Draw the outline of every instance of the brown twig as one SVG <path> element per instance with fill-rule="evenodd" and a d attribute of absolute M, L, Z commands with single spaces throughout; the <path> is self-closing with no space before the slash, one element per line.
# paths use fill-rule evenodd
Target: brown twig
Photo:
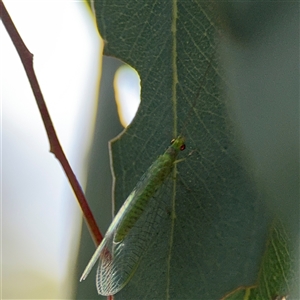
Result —
<path fill-rule="evenodd" d="M 47 133 L 50 145 L 50 150 L 60 162 L 64 170 L 76 196 L 83 213 L 90 232 L 96 245 L 100 244 L 102 237 L 92 213 L 87 202 L 81 187 L 66 157 L 60 144 L 53 125 L 45 102 L 33 68 L 33 54 L 29 51 L 21 38 L 6 9 L 2 0 L 0 0 L 0 15 L 3 23 L 17 51 L 22 62 L 31 86 Z"/>

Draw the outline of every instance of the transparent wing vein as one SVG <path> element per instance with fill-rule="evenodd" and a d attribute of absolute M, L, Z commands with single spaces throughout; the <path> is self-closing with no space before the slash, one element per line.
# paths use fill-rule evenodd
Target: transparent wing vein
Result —
<path fill-rule="evenodd" d="M 107 233 L 103 242 L 102 249 L 100 253 L 98 270 L 97 268 L 96 283 L 98 293 L 102 295 L 112 295 L 121 290 L 132 277 L 139 264 L 142 257 L 147 251 L 154 237 L 159 233 L 162 222 L 163 219 L 170 218 L 167 213 L 166 202 L 164 198 L 165 192 L 161 192 L 160 188 L 150 200 L 142 216 L 137 221 L 122 241 L 118 243 L 113 242 L 118 226 L 119 220 L 115 219 L 114 226 Z M 167 181 L 170 185 L 171 180 L 166 180 L 163 191 L 167 185 Z M 123 216 L 115 216 L 120 218 Z"/>

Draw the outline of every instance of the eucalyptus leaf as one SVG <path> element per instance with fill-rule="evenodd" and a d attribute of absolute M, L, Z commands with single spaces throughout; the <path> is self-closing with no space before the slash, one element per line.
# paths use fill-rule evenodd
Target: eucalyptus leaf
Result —
<path fill-rule="evenodd" d="M 257 281 L 262 256 L 265 250 L 269 218 L 250 169 L 246 163 L 240 140 L 235 133 L 233 123 L 227 111 L 225 91 L 226 86 L 218 50 L 219 41 L 222 37 L 216 8 L 211 2 L 185 1 L 172 2 L 162 1 L 94 1 L 98 29 L 105 41 L 105 54 L 119 58 L 136 69 L 141 79 L 141 105 L 133 122 L 120 136 L 111 143 L 113 172 L 115 179 L 114 186 L 115 214 L 147 169 L 168 146 L 172 138 L 180 134 L 185 135 L 187 148 L 181 156 L 184 160 L 176 165 L 176 175 L 171 178 L 172 188 L 166 184 L 155 200 L 165 213 L 161 228 L 156 233 L 131 280 L 114 298 L 119 299 L 219 299 L 240 287 L 253 285 Z"/>

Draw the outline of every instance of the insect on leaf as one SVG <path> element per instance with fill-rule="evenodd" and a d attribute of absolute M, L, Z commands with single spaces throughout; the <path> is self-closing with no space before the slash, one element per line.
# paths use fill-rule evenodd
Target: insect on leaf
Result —
<path fill-rule="evenodd" d="M 123 288 L 133 275 L 155 232 L 159 227 L 164 216 L 159 210 L 161 205 L 155 201 L 154 197 L 171 173 L 176 162 L 176 159 L 180 151 L 185 149 L 184 138 L 180 136 L 171 141 L 171 144 L 163 155 L 159 156 L 142 177 L 128 197 L 111 224 L 103 240 L 96 251 L 82 276 L 82 280 L 86 278 L 96 260 L 99 258 L 99 266 L 97 272 L 97 289 L 100 295 L 113 295 Z"/>
<path fill-rule="evenodd" d="M 174 170 L 148 202 L 145 215 L 135 222 L 128 235 L 115 243 L 110 234 L 107 248 L 112 256 L 112 262 L 116 261 L 114 253 L 125 253 L 131 247 L 128 256 L 121 257 L 113 267 L 126 269 L 136 251 L 139 258 L 136 269 L 130 267 L 128 273 L 129 283 L 115 295 L 114 299 L 219 299 L 235 286 L 252 284 L 256 277 L 261 254 L 263 250 L 265 233 L 262 229 L 267 221 L 253 181 L 243 164 L 238 140 L 233 132 L 222 89 L 224 85 L 216 47 L 220 34 L 217 27 L 218 19 L 213 3 L 196 1 L 166 1 L 146 2 L 126 1 L 125 5 L 112 1 L 94 1 L 99 31 L 106 42 L 105 54 L 118 57 L 136 69 L 141 78 L 141 92 L 142 102 L 135 119 L 122 136 L 111 143 L 113 169 L 115 178 L 115 213 L 119 209 L 148 169 L 167 148 L 170 140 L 180 134 L 184 135 L 187 148 L 187 158 L 176 165 Z M 116 282 L 107 280 L 108 287 Z M 106 262 L 110 262 L 110 256 L 104 256 Z M 112 273 L 105 265 L 108 275 Z M 138 244 L 147 245 L 146 249 Z M 160 218 L 158 223 L 155 218 Z"/>

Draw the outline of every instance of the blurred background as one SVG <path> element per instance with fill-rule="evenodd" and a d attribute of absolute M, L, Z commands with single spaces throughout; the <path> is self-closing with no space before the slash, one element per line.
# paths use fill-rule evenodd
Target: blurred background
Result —
<path fill-rule="evenodd" d="M 1 151 L 2 163 L 1 218 L 2 222 L 1 243 L 2 252 L 1 263 L 2 274 L 1 281 L 1 299 L 65 299 L 74 297 L 74 291 L 78 281 L 75 272 L 81 229 L 81 213 L 65 175 L 59 163 L 49 151 L 49 142 L 27 78 L 18 55 L 1 21 L 0 26 L 0 70 L 2 117 L 2 144 Z M 97 114 L 100 77 L 102 58 L 102 43 L 89 8 L 84 1 L 4 1 L 5 6 L 30 52 L 34 54 L 34 68 L 53 122 L 64 150 L 83 188 L 86 187 L 88 163 Z M 130 81 L 122 95 L 126 95 L 139 101 L 139 80 L 134 72 L 125 67 L 125 79 Z M 123 64 L 115 61 L 106 63 L 109 67 L 112 63 L 115 71 L 108 73 L 113 76 L 116 69 Z M 124 66 L 115 80 L 123 86 Z M 123 117 L 123 125 L 127 124 L 135 113 L 135 108 L 129 117 Z M 111 211 L 107 210 L 107 219 L 111 221 Z M 122 126 L 118 123 L 118 132 L 122 131 Z M 104 149 L 108 152 L 107 141 Z M 113 93 L 109 101 L 113 100 Z M 112 89 L 112 80 L 109 85 Z"/>

